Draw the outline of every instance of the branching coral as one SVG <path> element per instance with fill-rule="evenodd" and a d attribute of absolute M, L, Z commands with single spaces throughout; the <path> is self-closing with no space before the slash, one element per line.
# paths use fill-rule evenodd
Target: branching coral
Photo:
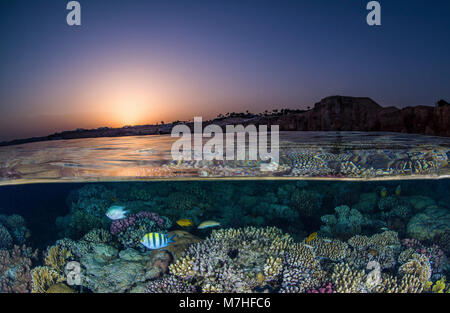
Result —
<path fill-rule="evenodd" d="M 317 257 L 328 259 L 333 261 L 337 261 L 341 260 L 345 258 L 348 245 L 346 243 L 339 240 L 335 240 L 316 238 L 307 244 L 312 246 Z"/>
<path fill-rule="evenodd" d="M 32 259 L 36 259 L 38 251 L 30 249 L 23 245 L 22 247 L 16 246 L 11 250 L 0 250 L 0 292 L 17 293 L 31 292 L 31 277 L 30 270 L 32 263 Z"/>
<path fill-rule="evenodd" d="M 83 240 L 88 242 L 95 243 L 110 243 L 113 239 L 110 233 L 107 231 L 103 229 L 93 229 L 90 231 L 85 235 L 84 234 Z"/>
<path fill-rule="evenodd" d="M 275 280 L 279 275 L 282 269 L 283 263 L 282 264 L 282 259 L 279 257 L 268 256 L 270 257 L 266 259 L 266 261 L 264 267 L 264 272 L 265 280 L 270 281 Z"/>
<path fill-rule="evenodd" d="M 59 246 L 55 245 L 48 248 L 44 260 L 45 265 L 53 269 L 59 273 L 63 273 L 64 272 L 64 268 L 68 259 L 72 257 L 72 253 L 68 250 Z"/>
<path fill-rule="evenodd" d="M 399 279 L 396 277 L 386 274 L 382 276 L 380 284 L 376 288 L 376 292 L 381 293 L 421 293 L 423 289 L 423 283 L 416 276 L 408 274 L 404 275 Z"/>
<path fill-rule="evenodd" d="M 34 268 L 31 272 L 32 280 L 32 293 L 46 293 L 50 287 L 61 282 L 65 281 L 65 277 L 54 270 L 46 266 L 39 266 Z"/>
<path fill-rule="evenodd" d="M 361 270 L 359 271 L 353 269 L 346 263 L 335 264 L 335 266 L 331 277 L 333 282 L 333 286 L 335 286 L 335 291 L 338 293 L 354 293 L 367 292 L 367 287 L 365 283 L 366 279 L 365 271 Z"/>
<path fill-rule="evenodd" d="M 191 293 L 195 292 L 195 287 L 187 282 L 182 280 L 177 279 L 175 276 L 166 276 L 161 279 L 151 281 L 147 284 L 146 291 L 148 293 Z"/>
<path fill-rule="evenodd" d="M 392 231 L 385 231 L 385 232 L 373 235 L 372 237 L 358 235 L 351 237 L 348 241 L 349 246 L 352 248 L 350 253 L 346 257 L 346 262 L 358 268 L 362 268 L 366 266 L 369 261 L 377 261 L 380 265 L 382 269 L 393 268 L 397 263 L 397 258 L 401 248 L 397 233 Z"/>
<path fill-rule="evenodd" d="M 303 244 L 294 244 L 290 236 L 282 233 L 279 229 L 272 227 L 260 228 L 248 227 L 237 229 L 222 229 L 214 231 L 206 240 L 191 246 L 184 252 L 184 256 L 170 266 L 170 274 L 183 281 L 195 283 L 202 292 L 252 292 L 263 283 L 270 284 L 272 288 L 281 287 L 283 292 L 302 292 L 320 285 L 325 274 L 321 269 L 319 263 L 311 249 Z"/>

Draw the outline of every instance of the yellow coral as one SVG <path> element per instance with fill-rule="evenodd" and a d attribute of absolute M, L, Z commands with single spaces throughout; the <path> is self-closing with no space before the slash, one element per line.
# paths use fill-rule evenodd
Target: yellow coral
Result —
<path fill-rule="evenodd" d="M 54 285 L 65 281 L 65 277 L 61 275 L 56 271 L 46 266 L 38 266 L 32 270 L 31 274 L 32 278 L 32 293 L 46 293 L 49 288 Z"/>
<path fill-rule="evenodd" d="M 380 283 L 376 288 L 376 292 L 381 293 L 420 293 L 423 291 L 424 285 L 416 276 L 410 274 L 406 274 L 399 280 L 397 277 L 386 274 L 384 274 Z"/>
<path fill-rule="evenodd" d="M 268 281 L 275 280 L 281 272 L 283 264 L 282 263 L 282 259 L 278 257 L 276 258 L 275 258 L 271 256 L 269 258 L 268 257 L 264 266 L 264 275 L 266 280 Z"/>
<path fill-rule="evenodd" d="M 195 259 L 192 258 L 188 256 L 187 256 L 177 260 L 177 261 L 169 266 L 169 269 L 170 273 L 176 276 L 180 277 L 184 279 L 188 279 L 192 278 L 195 274 L 195 272 L 193 268 Z"/>
<path fill-rule="evenodd" d="M 366 278 L 365 272 L 362 270 L 355 270 L 350 267 L 347 263 L 341 263 L 335 265 L 331 276 L 336 293 L 354 293 L 365 292 L 366 288 L 365 284 Z"/>
<path fill-rule="evenodd" d="M 51 287 L 47 289 L 46 293 L 75 293 L 75 291 L 67 285 L 63 283 L 58 283 L 51 286 Z"/>
<path fill-rule="evenodd" d="M 432 293 L 444 293 L 446 288 L 445 280 L 445 276 L 443 276 L 440 280 L 436 281 L 437 282 L 433 285 L 432 286 L 432 282 L 426 282 L 428 283 L 426 284 L 431 283 L 432 287 L 430 285 Z"/>
<path fill-rule="evenodd" d="M 47 255 L 44 260 L 45 265 L 52 268 L 57 271 L 57 272 L 62 273 L 66 264 L 67 259 L 71 257 L 72 253 L 68 250 L 59 246 L 51 246 L 47 251 Z"/>

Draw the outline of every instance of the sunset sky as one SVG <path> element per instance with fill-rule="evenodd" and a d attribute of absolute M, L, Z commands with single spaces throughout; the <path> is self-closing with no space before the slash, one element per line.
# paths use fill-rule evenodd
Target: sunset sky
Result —
<path fill-rule="evenodd" d="M 46 135 L 57 131 L 105 126 L 117 127 L 127 125 L 191 119 L 197 114 L 207 119 L 229 111 L 246 111 L 258 112 L 280 108 L 305 108 L 330 95 L 369 96 L 383 106 L 432 105 L 441 98 L 450 100 L 450 0 L 414 1 L 410 0 L 380 1 L 382 8 L 382 26 L 370 28 L 366 23 L 366 1 L 351 0 L 303 1 L 164 0 L 158 1 L 80 0 L 82 26 L 67 26 L 66 21 L 66 0 L 40 1 L 18 0 L 2 0 L 0 6 L 0 140 Z"/>

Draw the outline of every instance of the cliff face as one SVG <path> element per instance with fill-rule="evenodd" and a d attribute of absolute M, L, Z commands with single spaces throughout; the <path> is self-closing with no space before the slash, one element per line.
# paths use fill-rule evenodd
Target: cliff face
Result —
<path fill-rule="evenodd" d="M 450 136 L 450 105 L 431 107 L 425 106 L 409 107 L 398 109 L 394 107 L 382 107 L 369 98 L 336 96 L 332 96 L 323 99 L 315 105 L 313 109 L 307 112 L 265 119 L 272 124 L 276 124 L 280 125 L 280 130 L 323 131 L 382 131 L 425 134 L 427 135 Z M 263 124 L 263 120 L 259 123 Z"/>

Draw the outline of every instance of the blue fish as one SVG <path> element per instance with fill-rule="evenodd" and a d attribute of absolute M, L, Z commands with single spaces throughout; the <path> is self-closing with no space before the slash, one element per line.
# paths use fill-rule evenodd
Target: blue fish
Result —
<path fill-rule="evenodd" d="M 141 240 L 141 244 L 143 244 L 146 248 L 154 250 L 154 249 L 158 249 L 166 247 L 171 243 L 176 242 L 172 239 L 176 236 L 174 235 L 170 237 L 167 236 L 169 235 L 156 232 L 151 232 L 153 233 L 148 233 L 144 235 L 144 236 Z"/>

